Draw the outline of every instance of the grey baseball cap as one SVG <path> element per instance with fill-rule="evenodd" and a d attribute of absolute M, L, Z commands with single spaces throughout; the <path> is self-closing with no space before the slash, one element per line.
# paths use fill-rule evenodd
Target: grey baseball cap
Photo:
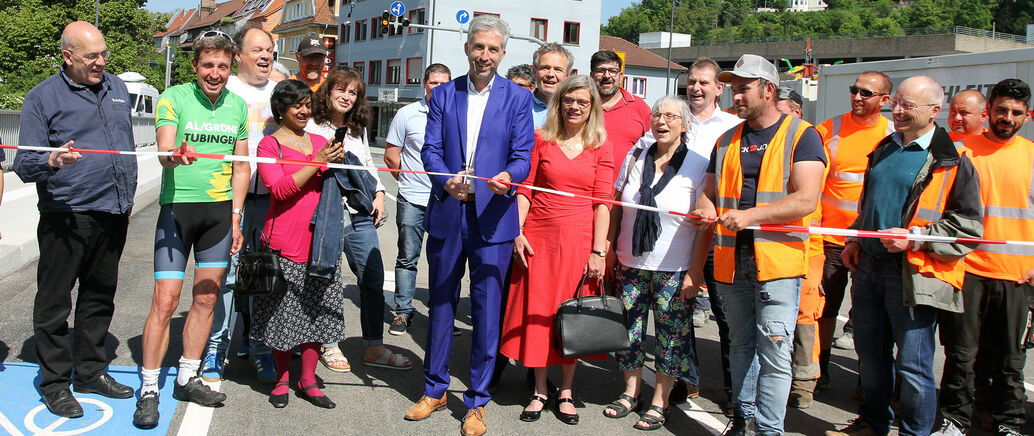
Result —
<path fill-rule="evenodd" d="M 795 90 L 788 87 L 779 87 L 778 100 L 790 100 L 794 102 L 799 106 L 803 106 L 803 98 L 800 93 Z"/>
<path fill-rule="evenodd" d="M 771 62 L 760 56 L 752 54 L 745 54 L 740 57 L 732 71 L 724 71 L 719 74 L 717 78 L 720 82 L 728 83 L 732 81 L 733 76 L 744 78 L 760 78 L 778 85 L 779 81 L 779 75 L 776 67 Z"/>

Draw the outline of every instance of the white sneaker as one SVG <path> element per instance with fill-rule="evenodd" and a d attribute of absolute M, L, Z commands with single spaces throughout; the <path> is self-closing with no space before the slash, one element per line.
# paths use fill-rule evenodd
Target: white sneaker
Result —
<path fill-rule="evenodd" d="M 698 308 L 694 308 L 692 316 L 692 321 L 695 328 L 701 328 L 706 324 L 709 317 L 707 311 L 703 309 Z"/>
<path fill-rule="evenodd" d="M 853 332 L 844 332 L 843 335 L 835 339 L 833 346 L 838 349 L 849 350 L 853 350 L 854 348 Z"/>
<path fill-rule="evenodd" d="M 948 418 L 942 418 L 941 424 L 939 428 L 930 435 L 932 436 L 964 436 L 964 434 L 954 421 Z"/>

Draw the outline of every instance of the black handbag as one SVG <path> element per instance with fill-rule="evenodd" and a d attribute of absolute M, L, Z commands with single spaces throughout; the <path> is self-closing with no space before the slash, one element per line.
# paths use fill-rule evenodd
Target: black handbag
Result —
<path fill-rule="evenodd" d="M 280 250 L 271 250 L 269 239 L 264 240 L 264 234 L 256 227 L 252 232 L 251 237 L 239 255 L 236 274 L 235 294 L 240 297 L 260 297 L 286 292 L 287 286 L 280 263 Z M 275 217 L 271 226 L 271 233 L 275 222 Z M 281 149 L 279 157 L 283 157 Z M 253 214 L 248 220 L 254 219 Z M 257 176 L 255 183 L 257 188 Z M 252 212 L 255 208 L 250 208 Z"/>
<path fill-rule="evenodd" d="M 574 358 L 625 350 L 630 347 L 629 334 L 626 325 L 626 311 L 619 298 L 607 295 L 583 296 L 583 286 L 587 276 L 586 272 L 579 282 L 576 297 L 565 301 L 558 308 L 554 322 L 555 338 L 554 345 L 558 354 L 565 358 Z"/>

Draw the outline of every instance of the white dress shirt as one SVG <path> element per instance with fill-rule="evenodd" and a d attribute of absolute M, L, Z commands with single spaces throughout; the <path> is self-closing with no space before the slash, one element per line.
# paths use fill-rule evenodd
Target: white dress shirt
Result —
<path fill-rule="evenodd" d="M 466 131 L 467 137 L 466 142 L 465 169 L 469 169 L 473 167 L 475 153 L 482 124 L 484 113 L 486 109 L 489 97 L 494 81 L 494 75 L 483 91 L 477 92 L 473 83 L 468 75 L 467 82 L 467 93 L 468 97 L 466 118 L 467 116 L 467 124 Z"/>
<path fill-rule="evenodd" d="M 698 119 L 695 115 L 691 115 L 690 123 L 692 132 L 691 135 L 694 140 L 690 150 L 695 152 L 709 159 L 718 139 L 727 131 L 739 125 L 744 120 L 737 116 L 723 111 L 716 105 L 710 117 L 703 120 Z"/>

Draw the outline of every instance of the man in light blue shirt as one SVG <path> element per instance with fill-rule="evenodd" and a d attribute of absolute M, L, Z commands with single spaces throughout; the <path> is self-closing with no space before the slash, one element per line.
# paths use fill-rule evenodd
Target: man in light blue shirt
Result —
<path fill-rule="evenodd" d="M 533 122 L 536 129 L 541 128 L 545 124 L 549 102 L 555 90 L 571 73 L 574 61 L 573 54 L 559 43 L 548 43 L 538 48 L 533 55 L 532 69 L 535 86 L 533 104 Z"/>
<path fill-rule="evenodd" d="M 398 252 L 395 268 L 395 315 L 388 332 L 393 335 L 403 335 L 411 324 L 413 313 L 412 299 L 415 293 L 417 270 L 424 236 L 423 221 L 430 193 L 431 184 L 427 174 L 402 173 L 396 172 L 392 175 L 398 180 L 399 186 L 396 222 L 398 229 Z M 451 73 L 448 67 L 436 62 L 425 69 L 422 83 L 426 93 L 425 98 L 405 106 L 397 112 L 390 126 L 386 142 L 384 161 L 389 168 L 416 171 L 424 171 L 420 153 L 423 146 L 428 109 L 428 100 L 434 88 L 451 80 Z"/>

